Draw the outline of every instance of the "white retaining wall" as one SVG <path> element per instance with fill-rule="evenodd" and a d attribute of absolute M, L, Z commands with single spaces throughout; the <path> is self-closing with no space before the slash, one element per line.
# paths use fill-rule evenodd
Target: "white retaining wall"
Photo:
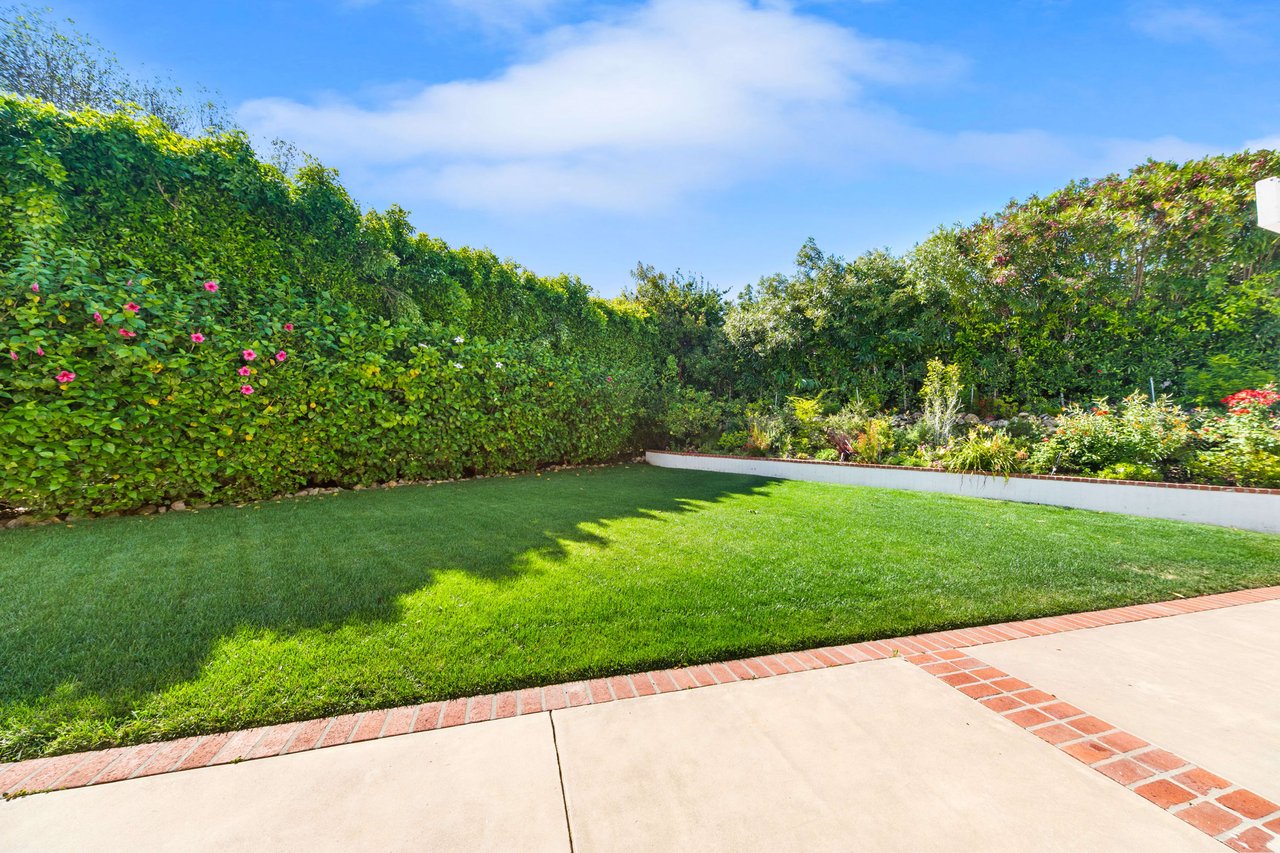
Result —
<path fill-rule="evenodd" d="M 1280 490 L 1237 490 L 1221 487 L 1181 487 L 1174 485 L 1147 485 L 1063 478 L 1009 477 L 869 466 L 850 464 L 717 456 L 649 451 L 645 459 L 655 466 L 841 484 L 944 493 L 1019 502 L 1042 504 L 1219 525 L 1269 533 L 1280 533 Z"/>

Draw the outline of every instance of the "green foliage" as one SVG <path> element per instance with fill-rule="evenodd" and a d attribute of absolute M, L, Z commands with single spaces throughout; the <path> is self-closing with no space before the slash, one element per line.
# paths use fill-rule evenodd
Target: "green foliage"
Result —
<path fill-rule="evenodd" d="M 747 438 L 745 449 L 752 454 L 790 456 L 791 440 L 789 425 L 785 414 L 769 407 L 757 404 L 747 407 L 745 414 Z"/>
<path fill-rule="evenodd" d="M 670 381 L 703 390 L 709 390 L 724 396 L 732 389 L 733 378 L 723 329 L 728 303 L 724 298 L 725 291 L 717 290 L 700 277 L 685 276 L 680 271 L 670 274 L 657 271 L 652 266 L 641 263 L 631 273 L 635 290 L 623 293 L 620 301 L 633 303 L 641 307 L 654 329 L 658 351 L 669 354 L 673 360 Z"/>
<path fill-rule="evenodd" d="M 1190 416 L 1164 396 L 1153 403 L 1139 392 L 1122 399 L 1118 407 L 1111 407 L 1105 399 L 1097 401 L 1092 409 L 1073 407 L 1060 419 L 1057 429 L 1034 449 L 1031 459 L 1031 469 L 1041 473 L 1095 472 L 1117 463 L 1136 463 L 1161 468 L 1178 461 L 1189 452 L 1189 445 L 1195 435 Z"/>
<path fill-rule="evenodd" d="M 1199 437 L 1206 446 L 1197 452 L 1187 466 L 1193 477 L 1208 482 L 1253 487 L 1280 488 L 1280 398 L 1272 388 L 1235 395 L 1236 399 L 1251 395 L 1252 401 L 1231 406 L 1226 416 L 1218 416 L 1206 421 L 1199 431 Z"/>
<path fill-rule="evenodd" d="M 1185 371 L 1183 377 L 1184 396 L 1191 402 L 1200 406 L 1218 406 L 1224 397 L 1241 389 L 1261 387 L 1276 382 L 1276 376 L 1269 371 L 1245 365 L 1236 356 L 1220 354 L 1209 357 L 1203 366 Z"/>
<path fill-rule="evenodd" d="M 1280 238 L 1255 226 L 1253 185 L 1264 176 L 1280 176 L 1280 153 L 1260 150 L 1181 163 L 1148 162 L 1121 176 L 1072 183 L 1058 192 L 1016 203 L 967 227 L 938 231 L 902 258 L 878 250 L 850 260 L 823 254 L 811 240 L 800 250 L 794 273 L 763 278 L 728 311 L 724 332 L 734 349 L 738 393 L 753 397 L 828 389 L 841 401 L 859 397 L 873 406 L 905 409 L 924 380 L 929 356 L 958 366 L 990 413 L 1005 418 L 1022 408 L 1057 409 L 1060 400 L 1117 396 L 1154 385 L 1181 400 L 1204 402 L 1205 385 L 1194 378 L 1203 370 L 1216 371 L 1211 356 L 1224 356 L 1260 373 L 1236 373 L 1234 391 L 1280 371 Z"/>
<path fill-rule="evenodd" d="M 854 460 L 866 463 L 879 463 L 895 449 L 895 438 L 891 423 L 887 418 L 870 418 L 865 423 L 862 430 L 853 437 L 851 455 Z"/>
<path fill-rule="evenodd" d="M 260 312 L 228 320 L 218 316 L 222 290 L 212 294 L 198 283 L 172 285 L 141 276 L 130 281 L 77 276 L 33 292 L 27 282 L 8 279 L 0 329 L 13 355 L 0 366 L 0 500 L 36 511 L 106 512 L 169 500 L 247 501 L 315 485 L 353 485 L 387 480 L 439 478 L 610 458 L 631 447 L 644 371 L 592 357 L 567 358 L 543 346 L 490 342 L 368 318 L 341 300 L 304 296 L 283 286 L 261 291 L 267 298 Z"/>
<path fill-rule="evenodd" d="M 1097 478 L 1105 479 L 1126 480 L 1152 482 L 1159 482 L 1164 479 L 1160 471 L 1153 466 L 1134 462 L 1118 462 L 1104 468 L 1094 474 Z"/>
<path fill-rule="evenodd" d="M 723 426 L 727 405 L 709 392 L 687 387 L 677 387 L 665 396 L 665 409 L 662 419 L 663 431 L 669 437 L 670 445 L 678 449 L 696 448 L 713 439 Z"/>
<path fill-rule="evenodd" d="M 859 398 L 874 406 L 888 402 L 904 406 L 923 370 L 923 353 L 937 350 L 943 328 L 931 322 L 936 306 L 923 299 L 912 283 L 906 262 L 885 252 L 872 252 L 851 261 L 821 253 L 811 239 L 800 251 L 794 276 L 772 276 L 745 290 L 726 318 L 725 335 L 734 348 L 739 390 L 751 396 L 830 388 L 842 400 Z"/>
<path fill-rule="evenodd" d="M 920 393 L 923 403 L 923 419 L 928 426 L 934 440 L 938 443 L 946 443 L 949 439 L 960 412 L 960 395 L 961 387 L 959 366 L 953 364 L 947 365 L 937 358 L 930 359 L 926 367 L 926 376 Z"/>
<path fill-rule="evenodd" d="M 574 278 L 541 279 L 486 252 L 452 249 L 412 230 L 401 210 L 363 216 L 330 171 L 310 161 L 289 177 L 256 158 L 242 134 L 187 139 L 155 120 L 89 111 L 68 114 L 36 101 L 0 96 L 0 158 L 13 166 L 0 173 L 0 336 L 17 358 L 0 363 L 0 503 L 44 512 L 117 510 L 170 499 L 246 500 L 315 485 L 446 476 L 607 458 L 634 447 L 644 425 L 654 420 L 655 339 L 640 310 L 597 300 Z M 234 373 L 236 352 L 247 347 L 261 353 L 246 381 Z M 217 298 L 198 286 L 217 277 Z M 267 363 L 278 349 L 288 352 L 285 363 Z M 63 370 L 77 375 L 74 381 L 56 382 Z"/>
<path fill-rule="evenodd" d="M 796 452 L 811 455 L 828 444 L 825 434 L 822 395 L 812 398 L 790 396 L 786 399 L 790 407 L 790 418 L 793 423 L 793 448 Z"/>
<path fill-rule="evenodd" d="M 941 457 L 944 469 L 951 471 L 978 471 L 1007 476 L 1025 469 L 1028 455 L 1024 447 L 1016 440 L 1003 433 L 986 426 L 978 426 L 968 432 L 946 448 Z"/>
<path fill-rule="evenodd" d="M 727 431 L 721 434 L 716 441 L 715 448 L 717 452 L 729 454 L 737 454 L 748 452 L 752 449 L 749 445 L 751 436 L 747 429 Z"/>
<path fill-rule="evenodd" d="M 1028 199 L 960 231 L 935 237 L 956 242 L 959 269 L 933 270 L 951 295 L 949 313 L 955 320 L 954 359 L 968 367 L 981 385 L 1030 403 L 1064 393 L 1068 399 L 1118 395 L 1154 383 L 1181 397 L 1177 381 L 1202 358 L 1224 353 L 1244 363 L 1275 367 L 1280 353 L 1280 240 L 1255 226 L 1253 183 L 1280 172 L 1280 154 L 1260 150 L 1182 163 L 1147 162 L 1127 175 L 1077 182 L 1047 196 Z"/>

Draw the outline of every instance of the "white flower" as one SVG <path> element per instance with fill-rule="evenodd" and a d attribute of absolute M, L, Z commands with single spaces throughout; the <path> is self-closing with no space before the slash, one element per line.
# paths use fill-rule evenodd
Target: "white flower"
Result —
<path fill-rule="evenodd" d="M 423 342 L 416 345 L 416 346 L 420 348 L 425 348 L 430 347 L 428 343 Z"/>
<path fill-rule="evenodd" d="M 458 336 L 454 338 L 454 343 L 457 344 L 462 344 L 464 343 L 464 339 L 462 336 Z"/>
<path fill-rule="evenodd" d="M 463 369 L 463 364 L 454 361 L 453 366 L 456 369 Z"/>
<path fill-rule="evenodd" d="M 502 369 L 505 367 L 504 366 L 503 362 L 499 361 L 495 363 L 495 367 L 498 369 Z"/>

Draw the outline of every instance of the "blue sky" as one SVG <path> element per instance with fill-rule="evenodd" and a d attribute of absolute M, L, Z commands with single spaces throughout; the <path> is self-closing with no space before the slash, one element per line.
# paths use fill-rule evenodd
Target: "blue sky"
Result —
<path fill-rule="evenodd" d="M 978 4 L 941 0 L 773 0 L 651 0 L 607 3 L 552 0 L 233 0 L 199 4 L 155 0 L 44 1 L 117 52 L 123 61 L 220 90 L 246 129 L 260 139 L 283 136 L 337 169 L 364 206 L 403 205 L 419 228 L 455 244 L 486 246 L 543 274 L 574 272 L 606 296 L 619 292 L 637 261 L 704 275 L 718 286 L 735 288 L 789 266 L 802 241 L 813 235 L 825 251 L 851 255 L 880 245 L 904 251 L 938 225 L 967 220 L 1016 198 L 1142 162 L 1280 145 L 1280 19 L 1274 1 L 1154 0 L 1013 0 Z"/>

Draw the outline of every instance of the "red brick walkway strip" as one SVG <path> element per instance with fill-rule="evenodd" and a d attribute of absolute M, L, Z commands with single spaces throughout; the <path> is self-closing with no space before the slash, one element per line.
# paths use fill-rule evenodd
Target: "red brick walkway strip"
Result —
<path fill-rule="evenodd" d="M 991 643 L 1280 599 L 1280 585 L 1157 603 L 938 632 L 643 673 L 594 679 L 331 717 L 106 750 L 32 759 L 0 766 L 0 795 L 8 796 L 72 788 L 329 747 L 348 743 L 547 711 L 900 656 L 916 662 L 924 669 L 1036 733 L 1082 760 L 1097 755 L 1097 764 L 1115 756 L 1097 751 L 1091 733 L 1080 728 L 1105 724 L 1084 722 L 1083 714 L 1065 713 L 1073 708 L 955 649 Z M 1218 833 L 1231 835 L 1237 850 L 1266 850 L 1271 835 L 1280 835 L 1280 815 L 1252 818 L 1239 808 L 1261 809 L 1248 792 L 1230 786 L 1217 792 L 1225 801 L 1200 794 L 1173 810 L 1193 825 L 1211 826 L 1231 823 Z M 1103 750 L 1128 753 L 1138 749 L 1118 750 L 1126 734 L 1107 727 L 1096 739 Z M 1112 771 L 1121 777 L 1141 772 L 1142 759 L 1132 755 L 1140 769 L 1125 765 Z M 1133 780 L 1165 781 L 1170 771 L 1160 770 Z M 1189 766 L 1184 771 L 1202 773 L 1201 780 L 1213 775 Z M 1154 752 L 1146 751 L 1146 762 L 1156 761 Z"/>
<path fill-rule="evenodd" d="M 1280 851 L 1280 805 L 1264 798 L 1182 758 L 1094 716 L 1081 709 L 989 665 L 963 651 L 952 649 L 907 656 L 906 660 L 969 696 L 1001 716 L 1237 851 Z"/>

